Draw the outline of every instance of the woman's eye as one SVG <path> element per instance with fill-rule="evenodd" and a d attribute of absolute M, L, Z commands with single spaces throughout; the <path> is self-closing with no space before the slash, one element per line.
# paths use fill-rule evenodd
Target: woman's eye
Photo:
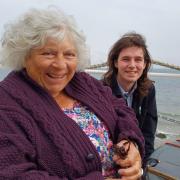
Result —
<path fill-rule="evenodd" d="M 144 60 L 142 58 L 138 58 L 134 60 L 137 62 L 142 62 Z"/>
<path fill-rule="evenodd" d="M 65 57 L 70 58 L 76 58 L 76 53 L 70 52 L 68 52 L 64 54 Z"/>
<path fill-rule="evenodd" d="M 129 58 L 122 58 L 122 61 L 129 61 Z"/>
<path fill-rule="evenodd" d="M 54 54 L 56 53 L 52 52 L 46 51 L 48 52 L 43 52 L 42 55 L 47 57 L 50 58 L 54 57 L 56 55 Z"/>

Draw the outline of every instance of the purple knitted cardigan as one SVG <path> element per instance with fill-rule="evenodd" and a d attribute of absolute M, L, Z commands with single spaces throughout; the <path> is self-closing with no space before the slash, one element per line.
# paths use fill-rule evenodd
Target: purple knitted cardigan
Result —
<path fill-rule="evenodd" d="M 10 73 L 0 84 L 0 179 L 4 179 L 51 180 L 99 180 L 103 179 L 101 172 L 101 164 L 99 156 L 94 146 L 86 135 L 74 121 L 64 114 L 50 94 L 28 77 L 25 71 Z M 128 138 L 134 141 L 138 144 L 142 157 L 144 156 L 144 142 L 143 137 L 136 124 L 135 114 L 125 104 L 123 99 L 117 99 L 112 97 L 110 88 L 104 86 L 97 80 L 82 72 L 76 74 L 65 89 L 68 95 L 73 97 L 87 106 L 105 123 L 109 130 L 110 136 L 114 143 L 124 138 Z"/>

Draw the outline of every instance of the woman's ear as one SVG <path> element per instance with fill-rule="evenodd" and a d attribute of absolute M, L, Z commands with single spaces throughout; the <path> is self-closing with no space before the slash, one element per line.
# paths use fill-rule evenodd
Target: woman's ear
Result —
<path fill-rule="evenodd" d="M 27 58 L 26 56 L 23 62 L 23 68 L 26 68 L 27 62 Z"/>
<path fill-rule="evenodd" d="M 29 51 L 24 58 L 23 64 L 23 68 L 26 68 L 28 59 L 29 59 L 31 55 Z"/>
<path fill-rule="evenodd" d="M 118 60 L 115 60 L 114 63 L 114 67 L 118 68 Z"/>
<path fill-rule="evenodd" d="M 146 62 L 144 62 L 143 69 L 144 70 L 146 66 Z"/>

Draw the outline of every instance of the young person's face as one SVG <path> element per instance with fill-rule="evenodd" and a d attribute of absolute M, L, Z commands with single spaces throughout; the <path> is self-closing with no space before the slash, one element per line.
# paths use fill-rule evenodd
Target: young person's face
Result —
<path fill-rule="evenodd" d="M 127 84 L 125 85 L 131 84 L 133 85 L 141 76 L 146 65 L 144 58 L 144 54 L 143 49 L 139 47 L 133 46 L 134 47 L 129 47 L 122 50 L 119 54 L 118 59 L 115 63 L 115 66 L 118 70 L 117 79 L 120 84 Z"/>

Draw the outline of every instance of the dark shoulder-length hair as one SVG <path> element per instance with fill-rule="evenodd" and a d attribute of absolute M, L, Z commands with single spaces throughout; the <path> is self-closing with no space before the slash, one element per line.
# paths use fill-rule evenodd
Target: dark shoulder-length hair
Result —
<path fill-rule="evenodd" d="M 147 95 L 148 93 L 148 91 L 151 86 L 153 81 L 152 81 L 149 79 L 147 74 L 150 68 L 152 61 L 152 60 L 149 53 L 147 49 L 145 38 L 141 35 L 137 33 L 133 32 L 131 32 L 123 35 L 120 39 L 116 41 L 110 50 L 109 54 L 108 55 L 107 63 L 108 67 L 108 71 L 103 75 L 103 80 L 105 84 L 111 87 L 112 87 L 112 82 L 114 78 L 117 74 L 118 70 L 115 66 L 115 63 L 118 59 L 118 57 L 121 51 L 126 48 L 135 46 L 138 47 L 142 48 L 144 53 L 144 58 L 146 65 L 141 76 L 137 81 L 137 90 L 141 98 Z"/>

